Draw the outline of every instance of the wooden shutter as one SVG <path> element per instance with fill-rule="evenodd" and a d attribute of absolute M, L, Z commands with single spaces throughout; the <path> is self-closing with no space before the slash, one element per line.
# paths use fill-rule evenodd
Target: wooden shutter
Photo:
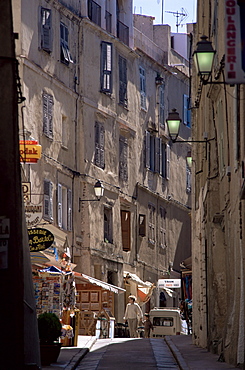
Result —
<path fill-rule="evenodd" d="M 103 168 L 105 167 L 105 161 L 104 144 L 104 140 L 105 140 L 104 136 L 104 132 L 105 132 L 103 124 L 96 122 L 95 125 L 95 152 L 94 161 L 95 163 L 98 167 Z"/>
<path fill-rule="evenodd" d="M 141 108 L 146 109 L 146 87 L 145 74 L 145 70 L 141 67 L 139 68 L 140 72 L 140 92 L 141 104 Z"/>
<path fill-rule="evenodd" d="M 131 248 L 130 247 L 131 236 L 130 229 L 130 212 L 128 211 L 121 211 L 121 225 L 122 237 L 122 241 L 123 251 L 130 251 Z"/>
<path fill-rule="evenodd" d="M 159 89 L 159 116 L 160 124 L 163 125 L 165 124 L 164 119 L 164 92 L 165 86 L 163 85 L 161 85 Z"/>
<path fill-rule="evenodd" d="M 54 137 L 53 136 L 53 97 L 50 95 L 44 92 L 43 95 L 43 133 L 50 138 Z"/>
<path fill-rule="evenodd" d="M 150 167 L 150 132 L 146 131 L 145 134 L 145 167 L 149 169 Z"/>
<path fill-rule="evenodd" d="M 51 220 L 53 219 L 53 201 L 52 194 L 53 186 L 51 182 L 47 180 L 44 180 L 44 218 Z"/>
<path fill-rule="evenodd" d="M 57 208 L 58 222 L 58 226 L 61 227 L 62 227 L 62 185 L 60 184 L 58 184 L 57 189 Z"/>
<path fill-rule="evenodd" d="M 169 144 L 166 144 L 166 179 L 168 179 L 169 181 L 170 175 L 170 148 Z"/>
<path fill-rule="evenodd" d="M 103 92 L 107 92 L 111 93 L 112 91 L 112 44 L 110 43 L 102 42 L 101 45 L 101 89 Z"/>
<path fill-rule="evenodd" d="M 52 50 L 51 43 L 51 10 L 49 9 L 41 8 L 41 48 L 46 51 L 49 52 Z"/>
<path fill-rule="evenodd" d="M 119 103 L 126 107 L 127 105 L 127 63 L 126 59 L 120 56 L 119 57 Z"/>
<path fill-rule="evenodd" d="M 128 179 L 128 154 L 127 139 L 122 136 L 120 136 L 119 143 L 119 178 L 124 181 L 127 181 Z"/>
<path fill-rule="evenodd" d="M 67 230 L 70 231 L 72 230 L 72 193 L 71 189 L 68 189 L 67 196 L 67 202 L 68 206 L 67 213 L 68 211 L 67 218 Z"/>
<path fill-rule="evenodd" d="M 160 173 L 160 161 L 161 155 L 160 157 L 161 149 L 161 139 L 159 137 L 155 137 L 155 168 L 155 172 Z"/>

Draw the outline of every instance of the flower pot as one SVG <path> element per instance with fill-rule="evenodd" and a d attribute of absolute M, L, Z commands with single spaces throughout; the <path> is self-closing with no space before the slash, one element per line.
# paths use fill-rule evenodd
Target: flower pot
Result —
<path fill-rule="evenodd" d="M 40 348 L 41 364 L 44 365 L 49 365 L 52 363 L 56 363 L 59 356 L 61 347 L 61 343 L 54 343 L 52 344 L 40 344 Z"/>

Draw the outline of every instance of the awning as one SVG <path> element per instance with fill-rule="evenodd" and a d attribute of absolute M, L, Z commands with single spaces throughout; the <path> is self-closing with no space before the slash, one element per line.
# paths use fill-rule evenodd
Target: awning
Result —
<path fill-rule="evenodd" d="M 153 284 L 152 283 L 147 281 L 145 282 L 140 279 L 136 274 L 131 273 L 127 271 L 124 271 L 124 278 L 129 279 L 138 285 L 142 287 L 148 287 L 148 288 L 152 287 Z"/>
<path fill-rule="evenodd" d="M 103 289 L 111 291 L 117 294 L 125 292 L 126 290 L 124 289 L 110 284 L 99 280 L 97 279 L 84 274 L 81 274 L 77 272 L 74 272 L 76 278 L 78 278 L 95 285 L 102 287 Z"/>
<path fill-rule="evenodd" d="M 43 225 L 43 228 L 49 230 L 54 236 L 54 246 L 58 248 L 64 248 L 65 242 L 66 244 L 67 234 L 58 228 L 51 224 L 47 224 L 49 223 Z"/>
<path fill-rule="evenodd" d="M 30 252 L 31 263 L 34 265 L 35 264 L 43 264 L 50 261 L 50 259 L 42 252 Z"/>

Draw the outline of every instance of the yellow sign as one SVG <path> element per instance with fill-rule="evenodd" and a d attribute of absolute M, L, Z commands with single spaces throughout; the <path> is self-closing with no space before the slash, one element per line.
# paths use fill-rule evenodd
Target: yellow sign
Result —
<path fill-rule="evenodd" d="M 42 149 L 41 145 L 38 145 L 38 142 L 33 140 L 25 140 L 27 141 L 21 140 L 20 143 L 20 161 L 22 162 L 37 163 L 38 159 L 42 158 L 41 157 L 41 153 Z"/>

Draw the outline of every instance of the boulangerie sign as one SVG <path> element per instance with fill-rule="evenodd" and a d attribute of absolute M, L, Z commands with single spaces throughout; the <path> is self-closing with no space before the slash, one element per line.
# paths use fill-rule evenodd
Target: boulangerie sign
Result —
<path fill-rule="evenodd" d="M 224 2 L 225 6 L 225 65 L 226 83 L 231 84 L 239 84 L 245 82 L 245 18 L 245 0 L 227 0 Z"/>

